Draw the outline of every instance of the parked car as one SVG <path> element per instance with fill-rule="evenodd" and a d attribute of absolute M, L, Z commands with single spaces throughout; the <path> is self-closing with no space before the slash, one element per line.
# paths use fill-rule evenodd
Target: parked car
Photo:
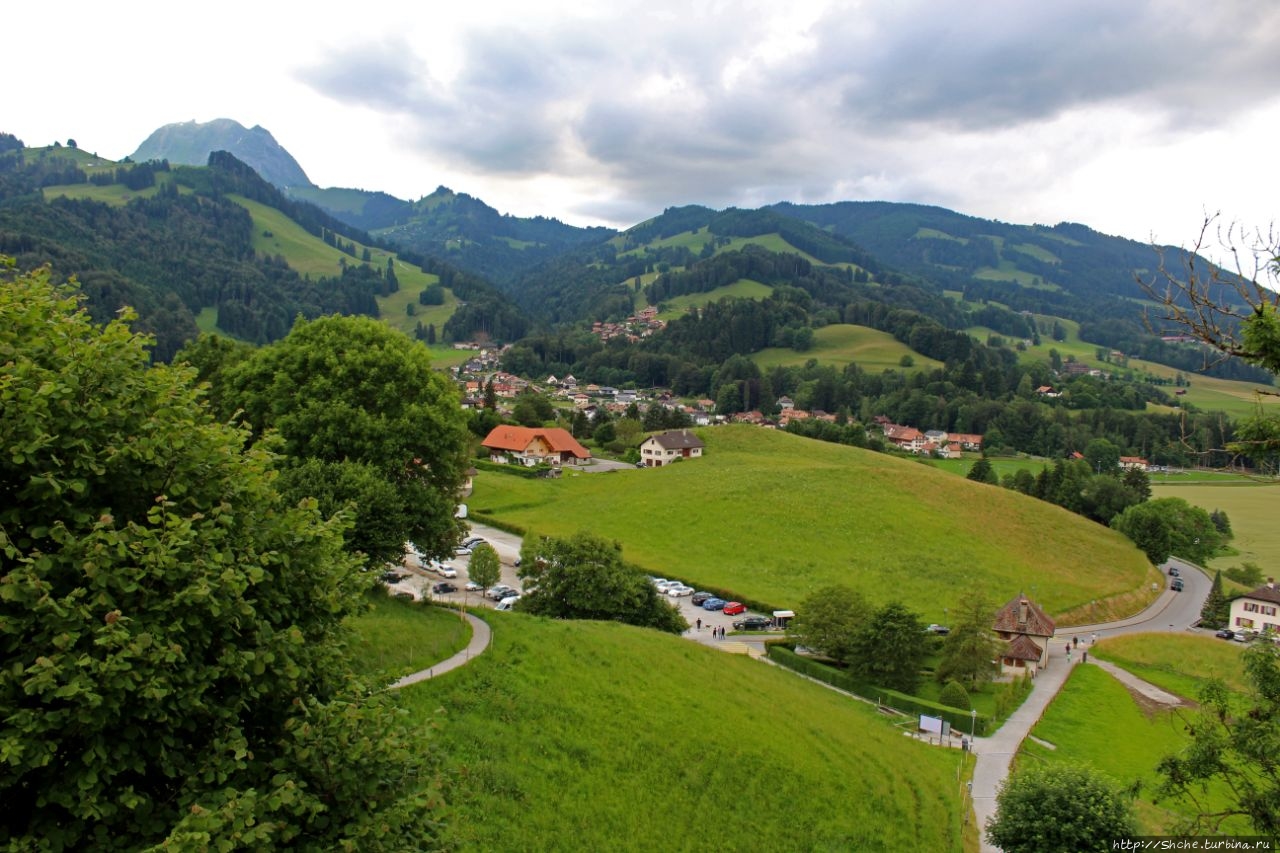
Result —
<path fill-rule="evenodd" d="M 699 591 L 694 593 L 691 599 L 691 604 L 700 608 L 709 599 L 714 597 L 712 593 Z"/>
<path fill-rule="evenodd" d="M 479 584 L 472 580 L 468 580 L 463 587 L 468 591 L 482 591 L 483 587 Z"/>
<path fill-rule="evenodd" d="M 471 547 L 460 543 L 454 550 L 454 554 L 457 556 L 465 556 L 470 555 L 472 551 Z"/>
<path fill-rule="evenodd" d="M 767 617 L 759 615 L 748 615 L 741 619 L 736 620 L 732 623 L 734 630 L 766 630 L 772 627 L 772 620 Z"/>
<path fill-rule="evenodd" d="M 934 623 L 927 626 L 926 631 L 930 633 L 943 636 L 948 635 L 950 630 L 948 626 L 947 626 Z"/>
<path fill-rule="evenodd" d="M 487 544 L 484 538 L 476 536 L 466 538 L 461 542 L 462 546 L 472 549 L 481 544 Z"/>
<path fill-rule="evenodd" d="M 649 579 L 651 584 L 658 588 L 662 588 L 662 585 L 670 583 L 667 579 L 651 576 Z"/>
<path fill-rule="evenodd" d="M 668 587 L 666 590 L 666 595 L 673 597 L 693 596 L 694 588 L 681 584 L 680 585 Z"/>
<path fill-rule="evenodd" d="M 500 601 L 505 598 L 518 594 L 517 590 L 514 589 L 509 586 L 500 584 L 489 589 L 485 594 L 487 598 L 496 601 Z"/>
<path fill-rule="evenodd" d="M 1216 637 L 1228 640 L 1234 639 L 1235 633 L 1230 629 L 1223 628 L 1218 630 L 1215 634 Z"/>
<path fill-rule="evenodd" d="M 433 585 L 431 589 L 434 594 L 448 594 L 458 591 L 458 587 L 451 583 L 443 581 Z"/>
<path fill-rule="evenodd" d="M 704 609 L 710 611 L 715 611 L 723 609 L 726 603 L 723 599 L 713 597 L 705 600 L 701 606 Z"/>
<path fill-rule="evenodd" d="M 722 611 L 727 615 L 738 615 L 746 612 L 747 608 L 745 605 L 739 602 L 733 601 L 725 604 Z"/>
<path fill-rule="evenodd" d="M 392 584 L 403 580 L 409 576 L 407 572 L 393 571 L 385 571 L 380 576 L 380 580 L 385 583 Z"/>
<path fill-rule="evenodd" d="M 440 564 L 435 570 L 441 577 L 452 579 L 458 576 L 457 570 L 446 564 Z"/>
<path fill-rule="evenodd" d="M 1247 643 L 1255 639 L 1257 635 L 1256 632 L 1249 629 L 1239 629 L 1234 632 L 1235 636 L 1233 638 L 1236 642 Z"/>
<path fill-rule="evenodd" d="M 1169 576 L 1174 577 L 1179 577 L 1180 573 L 1179 569 L 1175 566 L 1171 566 L 1168 571 Z"/>
<path fill-rule="evenodd" d="M 501 611 L 509 611 L 513 609 L 515 605 L 520 599 L 520 595 L 512 595 L 502 599 L 495 609 Z"/>
<path fill-rule="evenodd" d="M 1171 581 L 1170 586 L 1171 589 L 1176 592 L 1181 592 L 1184 588 L 1183 580 L 1176 578 Z"/>
<path fill-rule="evenodd" d="M 669 589 L 684 586 L 683 582 L 675 580 L 662 580 L 655 584 L 656 588 L 661 592 L 665 593 Z"/>

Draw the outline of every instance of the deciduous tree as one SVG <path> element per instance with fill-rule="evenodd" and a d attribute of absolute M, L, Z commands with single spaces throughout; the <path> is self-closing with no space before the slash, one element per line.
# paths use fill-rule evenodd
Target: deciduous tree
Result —
<path fill-rule="evenodd" d="M 979 592 L 972 592 L 963 597 L 955 609 L 955 618 L 943 643 L 943 655 L 935 674 L 939 682 L 957 681 L 970 690 L 979 689 L 990 681 L 994 673 L 993 660 L 998 656 L 999 642 L 992 629 L 995 612 L 989 601 Z"/>
<path fill-rule="evenodd" d="M 795 617 L 788 626 L 788 635 L 803 646 L 842 663 L 848 663 L 854 658 L 857 633 L 871 613 L 871 607 L 860 593 L 848 587 L 837 585 L 818 590 L 803 601 L 795 611 Z"/>
<path fill-rule="evenodd" d="M 644 575 L 623 564 L 621 545 L 581 531 L 570 538 L 525 538 L 519 574 L 525 589 L 518 608 L 539 615 L 561 618 L 617 621 L 679 634 L 689 627 L 677 609 L 662 598 Z"/>
<path fill-rule="evenodd" d="M 486 590 L 500 581 L 501 563 L 497 551 L 487 543 L 483 543 L 473 548 L 468 564 L 468 578 Z"/>
<path fill-rule="evenodd" d="M 911 692 L 919 682 L 921 665 L 926 653 L 926 636 L 923 625 L 918 615 L 899 602 L 892 602 L 878 609 L 865 620 L 856 635 L 854 645 L 855 655 L 854 666 L 857 672 L 878 686 L 905 692 Z"/>
<path fill-rule="evenodd" d="M 146 340 L 130 331 L 126 317 L 98 329 L 71 296 L 51 288 L 43 271 L 0 280 L 0 682 L 0 846 L 9 849 L 188 849 L 281 848 L 308 850 L 416 848 L 432 843 L 421 737 L 405 730 L 390 708 L 351 678 L 343 647 L 343 619 L 360 609 L 368 583 L 340 541 L 343 519 L 323 520 L 312 504 L 283 501 L 273 486 L 272 458 L 262 449 L 244 451 L 246 433 L 210 417 L 193 385 L 193 369 L 149 365 Z"/>
<path fill-rule="evenodd" d="M 1018 771 L 1002 784 L 997 795 L 997 811 L 986 827 L 987 840 L 1007 853 L 1085 853 L 1111 850 L 1114 839 L 1136 834 L 1137 827 L 1130 804 L 1113 781 L 1089 767 L 1065 763 L 1034 765 Z"/>

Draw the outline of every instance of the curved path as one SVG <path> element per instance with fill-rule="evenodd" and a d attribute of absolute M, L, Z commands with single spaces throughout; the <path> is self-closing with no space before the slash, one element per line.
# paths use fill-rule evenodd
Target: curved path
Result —
<path fill-rule="evenodd" d="M 467 612 L 465 616 L 473 630 L 472 638 L 465 649 L 427 669 L 416 672 L 402 678 L 390 685 L 390 689 L 397 689 L 432 678 L 457 668 L 467 663 L 474 657 L 484 652 L 490 644 L 492 633 L 489 624 Z"/>
<path fill-rule="evenodd" d="M 1180 632 L 1191 628 L 1197 621 L 1211 583 L 1202 570 L 1181 560 L 1172 559 L 1160 567 L 1166 577 L 1169 567 L 1177 566 L 1186 587 L 1181 594 L 1166 588 L 1153 604 L 1135 616 L 1113 622 L 1060 628 L 1050 644 L 1050 662 L 1046 668 L 1036 674 L 1031 692 L 1021 707 L 991 736 L 976 738 L 973 743 L 976 762 L 972 783 L 973 809 L 980 835 L 980 850 L 984 853 L 998 853 L 999 849 L 986 841 L 985 824 L 995 814 L 997 790 L 1009 773 L 1012 760 L 1022 743 L 1064 684 L 1072 666 L 1078 664 L 1082 656 L 1077 653 L 1069 660 L 1065 654 L 1066 645 L 1075 637 L 1080 637 L 1080 649 L 1086 651 L 1093 639 L 1139 632 Z"/>

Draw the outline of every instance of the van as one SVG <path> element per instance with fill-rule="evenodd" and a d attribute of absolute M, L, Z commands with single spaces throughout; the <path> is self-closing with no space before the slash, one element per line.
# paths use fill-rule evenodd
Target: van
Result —
<path fill-rule="evenodd" d="M 499 611 L 511 611 L 520 599 L 519 595 L 505 597 L 496 607 L 495 609 Z"/>

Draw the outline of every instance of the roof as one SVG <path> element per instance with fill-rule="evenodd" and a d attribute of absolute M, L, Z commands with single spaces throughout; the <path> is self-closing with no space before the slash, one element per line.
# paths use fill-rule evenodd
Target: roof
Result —
<path fill-rule="evenodd" d="M 1276 604 L 1280 604 L 1280 589 L 1275 588 L 1274 583 L 1269 583 L 1258 588 L 1246 594 L 1244 597 Z"/>
<path fill-rule="evenodd" d="M 1055 632 L 1056 626 L 1053 620 L 1023 594 L 1019 594 L 1009 601 L 996 615 L 993 629 L 1000 632 L 1047 637 L 1051 637 Z M 1025 622 L 1023 618 L 1023 603 L 1025 603 Z"/>
<path fill-rule="evenodd" d="M 533 428 L 503 425 L 495 427 L 481 444 L 488 449 L 522 452 L 537 438 L 541 438 L 553 452 L 559 453 L 568 452 L 581 459 L 590 458 L 590 453 L 563 428 Z"/>
<path fill-rule="evenodd" d="M 1044 652 L 1027 634 L 1020 634 L 1012 639 L 1001 653 L 1003 657 L 1018 660 L 1040 660 Z"/>
<path fill-rule="evenodd" d="M 694 434 L 685 430 L 672 430 L 650 437 L 666 450 L 701 448 L 705 447 L 704 443 Z"/>

